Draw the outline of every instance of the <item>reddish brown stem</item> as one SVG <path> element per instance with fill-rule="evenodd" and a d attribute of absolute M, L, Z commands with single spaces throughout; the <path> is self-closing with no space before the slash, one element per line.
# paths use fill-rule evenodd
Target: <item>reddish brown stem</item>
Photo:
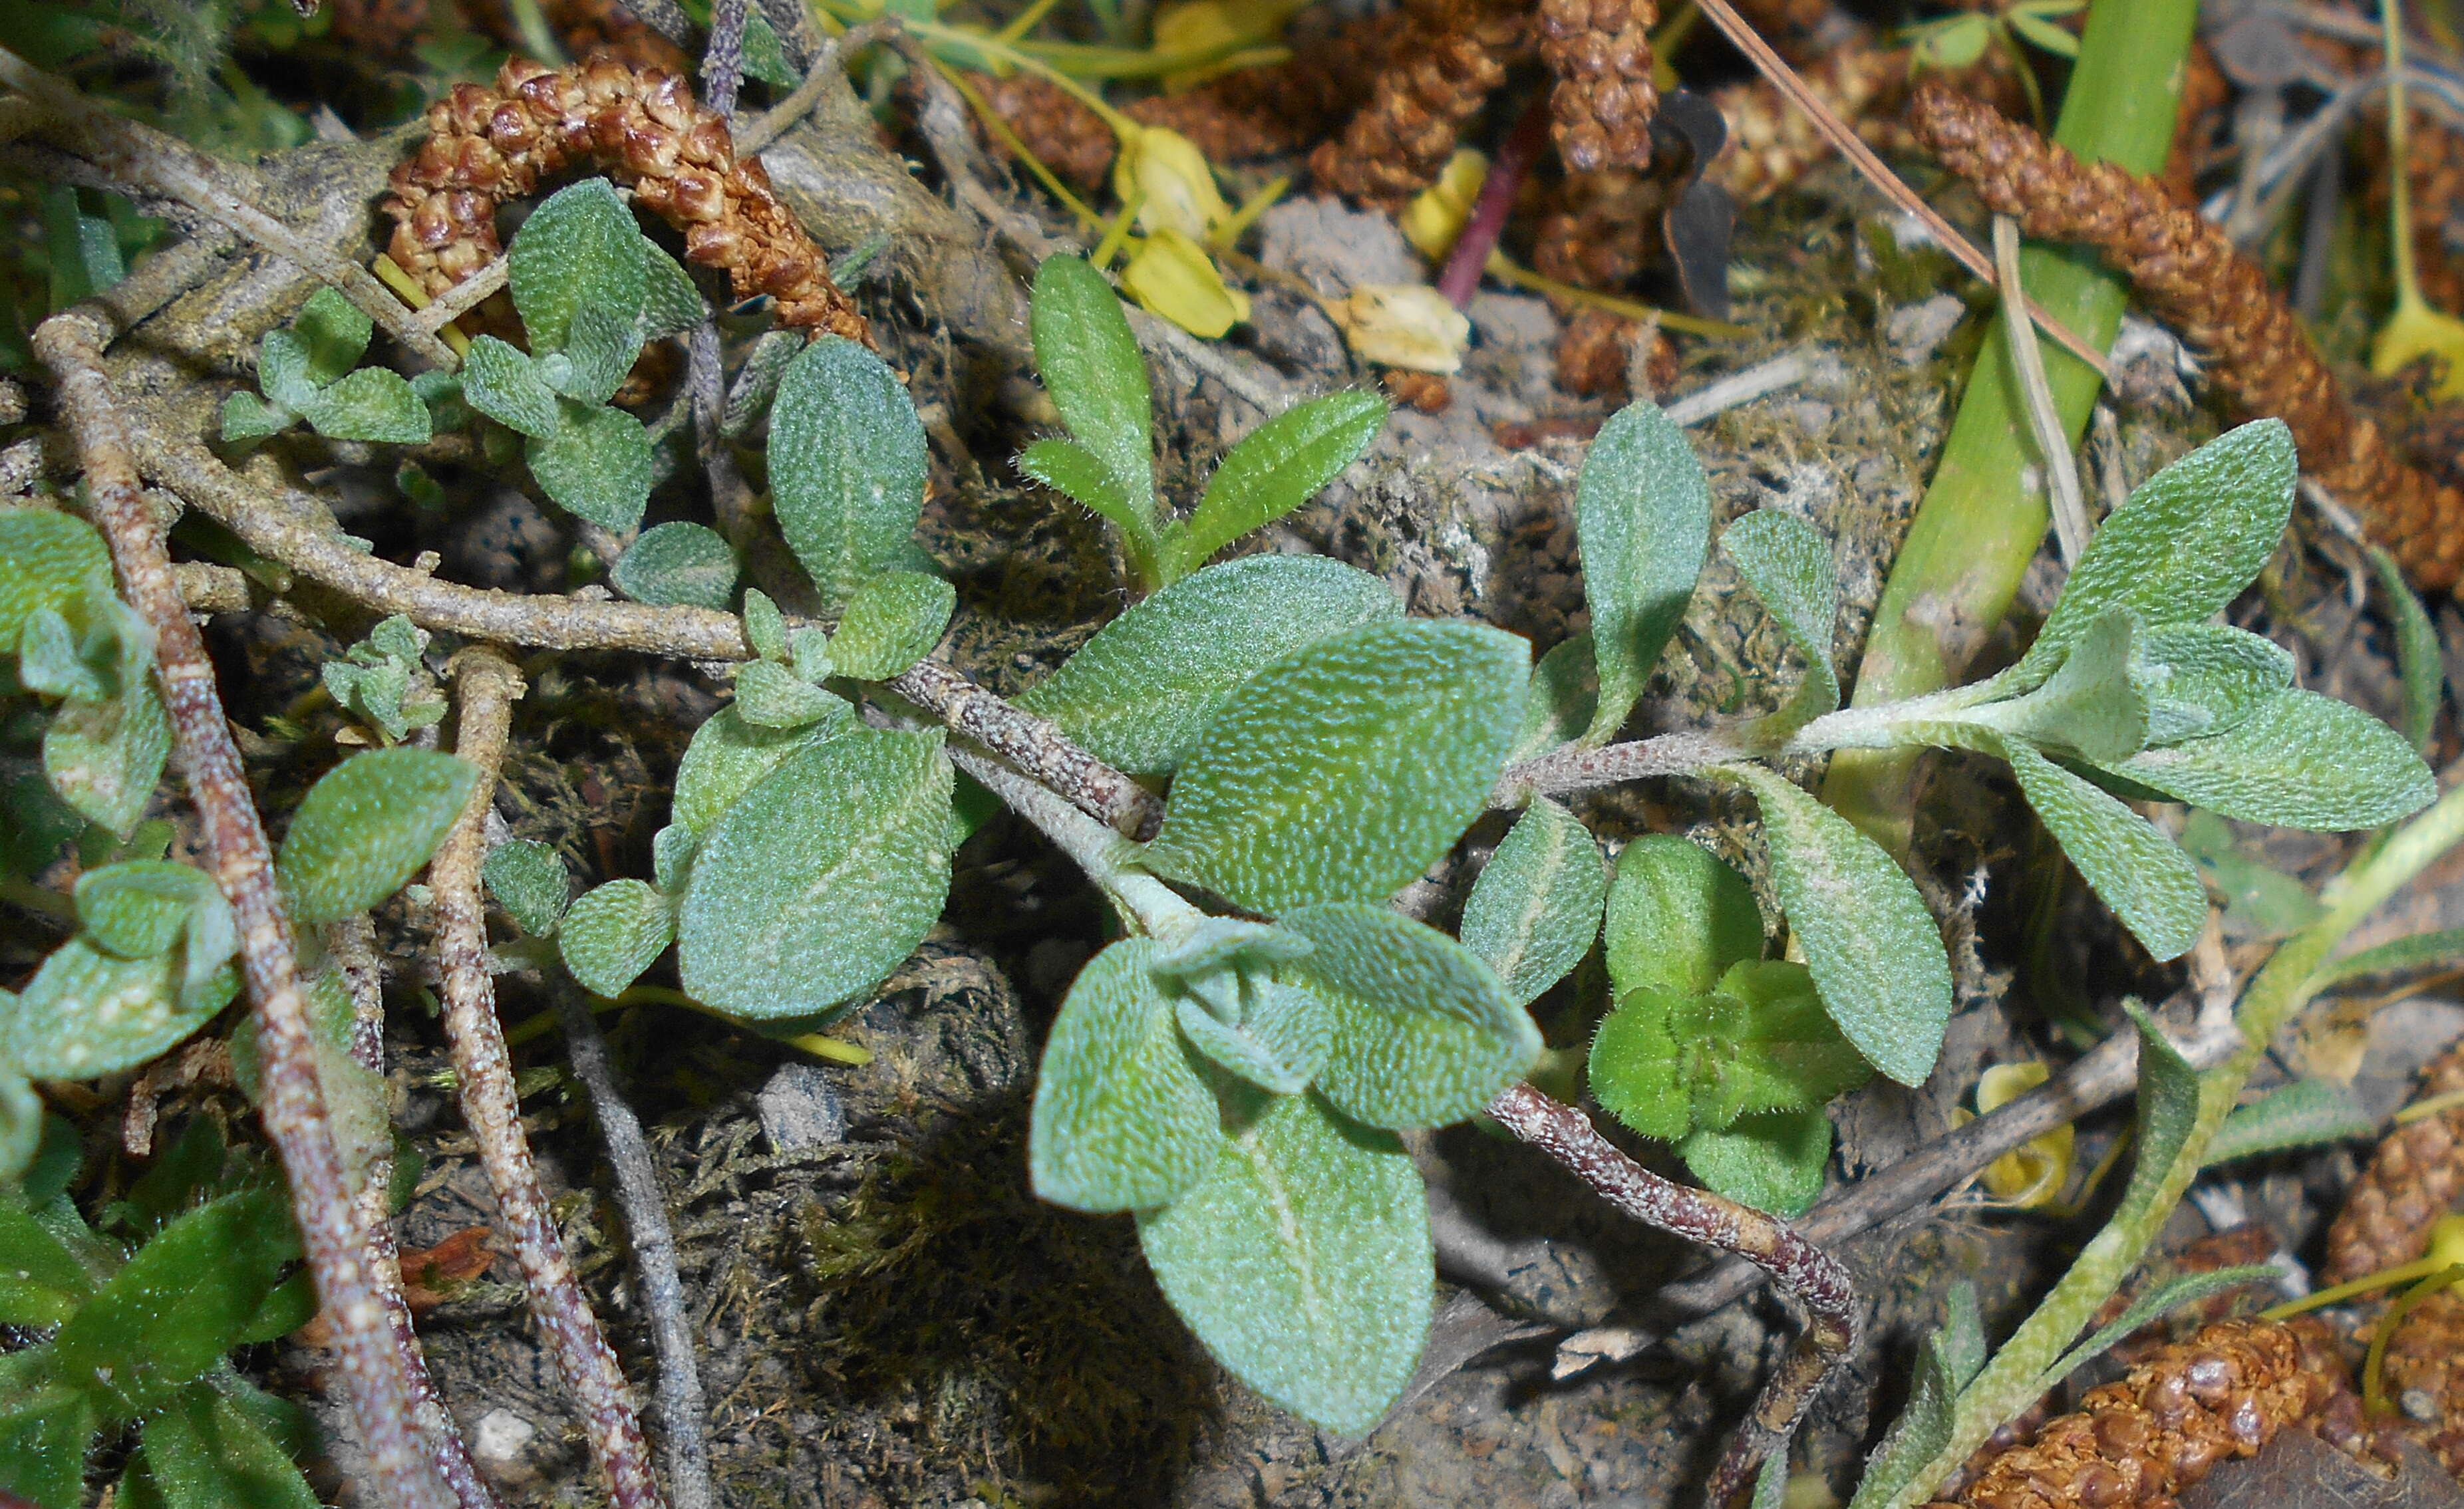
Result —
<path fill-rule="evenodd" d="M 609 1482 L 615 1509 L 664 1509 L 628 1386 L 572 1268 L 538 1178 L 519 1115 L 517 1093 L 495 1001 L 478 879 L 486 849 L 484 827 L 511 722 L 511 705 L 524 689 L 517 668 L 491 649 L 475 648 L 458 655 L 453 665 L 460 703 L 456 751 L 481 773 L 468 803 L 430 866 L 448 1031 L 463 1110 L 521 1269 L 534 1318 L 583 1413 L 587 1440 Z"/>
<path fill-rule="evenodd" d="M 1807 1310 L 1809 1325 L 1728 1443 L 1709 1483 L 1708 1500 L 1725 1505 L 1749 1484 L 1765 1457 L 1785 1445 L 1818 1390 L 1852 1353 L 1858 1333 L 1857 1301 L 1846 1271 L 1837 1260 L 1775 1217 L 1705 1191 L 1676 1184 L 1641 1166 L 1604 1138 L 1584 1112 L 1520 1083 L 1492 1101 L 1486 1113 L 1513 1135 L 1549 1154 L 1610 1205 L 1637 1220 L 1704 1245 L 1739 1255 L 1765 1271 Z"/>
<path fill-rule="evenodd" d="M 450 1509 L 451 1501 L 430 1469 L 413 1423 L 415 1397 L 400 1345 L 367 1259 L 367 1234 L 337 1145 L 315 1062 L 311 1029 L 297 973 L 293 937 L 275 879 L 273 859 L 199 633 L 188 618 L 161 535 L 143 498 L 126 417 L 101 358 L 114 332 L 109 316 L 82 306 L 44 322 L 33 336 L 34 353 L 58 379 L 58 409 L 76 432 L 95 520 L 106 537 L 127 599 L 156 633 L 156 673 L 178 753 L 201 821 L 215 879 L 238 919 L 242 972 L 253 1013 L 263 1064 L 263 1123 L 287 1173 L 311 1272 L 325 1310 L 380 1500 L 410 1509 Z"/>
<path fill-rule="evenodd" d="M 1450 253 L 1437 288 L 1459 310 L 1467 306 L 1477 291 L 1483 273 L 1509 217 L 1516 195 L 1549 138 L 1551 111 L 1547 95 L 1534 98 L 1501 148 L 1486 175 L 1472 210 Z"/>

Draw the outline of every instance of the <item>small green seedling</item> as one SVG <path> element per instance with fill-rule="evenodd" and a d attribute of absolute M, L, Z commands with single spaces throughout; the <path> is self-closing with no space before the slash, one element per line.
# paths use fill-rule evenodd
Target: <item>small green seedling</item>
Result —
<path fill-rule="evenodd" d="M 333 288 L 320 288 L 304 305 L 289 326 L 268 331 L 259 342 L 258 393 L 235 392 L 227 401 L 222 424 L 225 441 L 250 444 L 273 436 L 304 420 L 318 434 L 333 439 L 418 445 L 431 438 L 429 407 L 404 377 L 381 367 L 355 368 L 371 340 L 371 318 Z"/>
<path fill-rule="evenodd" d="M 399 614 L 380 622 L 365 639 L 350 646 L 341 657 L 320 667 L 321 685 L 340 707 L 374 729 L 387 745 L 400 741 L 413 731 L 439 723 L 446 712 L 446 701 L 422 659 L 430 636 Z"/>

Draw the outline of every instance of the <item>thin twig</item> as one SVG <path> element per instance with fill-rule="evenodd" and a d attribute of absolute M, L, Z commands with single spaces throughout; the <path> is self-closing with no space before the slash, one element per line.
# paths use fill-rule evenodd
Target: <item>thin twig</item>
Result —
<path fill-rule="evenodd" d="M 710 33 L 701 66 L 701 96 L 706 106 L 732 121 L 741 79 L 743 36 L 747 21 L 749 0 L 715 0 Z"/>
<path fill-rule="evenodd" d="M 1509 767 L 1502 773 L 1489 799 L 1491 807 L 1517 808 L 1538 796 L 1555 796 L 1649 776 L 1696 773 L 1713 764 L 1752 756 L 1755 752 L 1735 744 L 1714 732 L 1687 731 L 1592 749 L 1573 746 Z"/>
<path fill-rule="evenodd" d="M 658 1408 L 665 1437 L 664 1459 L 675 1509 L 710 1509 L 715 1500 L 704 1424 L 706 1408 L 696 1362 L 694 1334 L 678 1268 L 675 1242 L 650 1152 L 639 1120 L 622 1094 L 605 1039 L 588 1004 L 577 991 L 559 985 L 551 987 L 573 1070 L 588 1091 L 614 1173 L 617 1200 L 628 1231 L 639 1274 L 639 1290 L 659 1365 Z"/>
<path fill-rule="evenodd" d="M 1725 376 L 1667 405 L 1667 418 L 1682 427 L 1699 424 L 1724 411 L 1805 382 L 1815 370 L 1813 355 L 1799 350 Z"/>
<path fill-rule="evenodd" d="M 2087 545 L 2089 526 L 2075 459 L 2061 424 L 2033 324 L 2023 317 L 2004 320 L 2012 354 L 2019 374 L 2029 421 L 2046 470 L 2052 516 L 2065 566 L 2075 566 Z M 1997 214 L 1991 223 L 1995 263 L 2006 297 L 2023 292 L 2018 226 L 2012 217 Z"/>
<path fill-rule="evenodd" d="M 35 101 L 50 117 L 45 128 L 56 132 L 64 143 L 121 183 L 186 204 L 337 289 L 414 354 L 442 370 L 452 371 L 459 363 L 451 350 L 363 266 L 316 245 L 255 207 L 269 196 L 252 173 L 213 158 L 165 133 L 111 114 L 82 98 L 71 86 L 0 48 L 0 81 Z"/>
<path fill-rule="evenodd" d="M 519 1114 L 517 1092 L 496 1012 L 478 883 L 486 849 L 484 828 L 511 723 L 511 704 L 524 689 L 513 664 L 484 646 L 462 651 L 449 667 L 460 697 L 456 753 L 476 766 L 480 776 L 466 807 L 429 868 L 436 916 L 446 1023 L 463 1112 L 514 1247 L 533 1316 L 582 1413 L 590 1447 L 608 1481 L 615 1509 L 664 1509 L 628 1387 L 576 1276 L 540 1187 Z"/>
<path fill-rule="evenodd" d="M 1699 8 L 1771 83 L 1794 102 L 1842 155 L 1883 194 L 1918 219 L 1942 247 L 1977 276 L 1999 287 L 1991 260 L 1946 220 L 1862 142 L 1726 0 L 1698 0 Z M 2014 301 L 2046 333 L 2102 377 L 2109 375 L 2105 355 L 2033 301 L 2022 298 Z"/>
<path fill-rule="evenodd" d="M 33 338 L 34 353 L 59 381 L 59 408 L 77 434 L 93 515 L 108 543 L 127 599 L 156 632 L 156 670 L 176 747 L 199 815 L 217 885 L 237 915 L 242 967 L 263 1058 L 263 1122 L 287 1173 L 309 1264 L 331 1328 L 381 1500 L 411 1509 L 447 1509 L 451 1502 L 428 1462 L 414 1427 L 414 1395 L 403 1356 L 367 1261 L 367 1235 L 337 1143 L 319 1076 L 289 923 L 275 884 L 273 861 L 199 633 L 187 616 L 159 528 L 142 495 L 125 411 L 103 364 L 102 350 L 115 332 L 109 315 L 84 304 L 39 325 Z"/>
<path fill-rule="evenodd" d="M 424 329 L 437 333 L 506 285 L 509 279 L 510 261 L 508 255 L 500 254 L 419 309 L 415 317 L 416 322 Z"/>
<path fill-rule="evenodd" d="M 1854 1351 L 1858 1331 L 1857 1303 L 1847 1272 L 1837 1261 L 1787 1223 L 1706 1191 L 1678 1185 L 1647 1170 L 1605 1139 L 1584 1112 L 1520 1083 L 1491 1101 L 1486 1113 L 1512 1135 L 1548 1154 L 1609 1205 L 1639 1221 L 1695 1242 L 1738 1255 L 1771 1277 L 1806 1308 L 1808 1326 L 1731 1437 L 1711 1477 L 1706 1500 L 1714 1506 L 1725 1505 L 1749 1481 L 1765 1456 L 1784 1447 L 1815 1394 Z"/>
<path fill-rule="evenodd" d="M 1007 703 L 940 662 L 923 661 L 885 685 L 1071 801 L 1080 810 L 1133 839 L 1152 838 L 1162 820 L 1163 802 L 1130 777 L 1096 758 L 1045 720 Z"/>

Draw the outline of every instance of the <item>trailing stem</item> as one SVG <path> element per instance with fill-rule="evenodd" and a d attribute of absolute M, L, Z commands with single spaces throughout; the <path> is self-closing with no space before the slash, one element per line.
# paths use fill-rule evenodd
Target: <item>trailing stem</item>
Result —
<path fill-rule="evenodd" d="M 59 408 L 75 430 L 94 518 L 108 543 L 127 598 L 156 634 L 156 670 L 175 744 L 201 820 L 215 880 L 237 918 L 242 968 L 263 1058 L 263 1122 L 286 1170 L 312 1275 L 329 1321 L 359 1428 L 383 1500 L 410 1509 L 446 1509 L 451 1502 L 430 1468 L 416 1431 L 416 1392 L 369 1258 L 368 1234 L 340 1153 L 315 1064 L 313 1039 L 273 860 L 198 631 L 187 617 L 162 536 L 143 498 L 126 416 L 100 355 L 114 331 L 108 316 L 81 305 L 43 323 L 33 336 L 33 350 L 59 382 Z"/>

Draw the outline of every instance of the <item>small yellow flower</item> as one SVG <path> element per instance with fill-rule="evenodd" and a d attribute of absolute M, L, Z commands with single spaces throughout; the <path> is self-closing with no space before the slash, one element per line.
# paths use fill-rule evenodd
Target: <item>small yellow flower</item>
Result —
<path fill-rule="evenodd" d="M 2069 1177 L 2074 1160 L 2075 1133 L 2067 1123 L 2001 1156 L 1984 1170 L 1979 1180 L 1993 1196 L 2018 1210 L 2035 1209 L 2056 1201 Z M 1991 1067 L 1982 1074 L 1975 1094 L 1978 1115 L 1987 1115 L 2024 1093 L 2047 1083 L 2051 1070 L 2043 1061 L 2031 1061 Z"/>
<path fill-rule="evenodd" d="M 2464 321 L 2439 313 L 2421 302 L 2402 299 L 2373 342 L 2370 362 L 2372 373 L 2385 378 L 2425 356 L 2442 360 L 2445 369 L 2433 395 L 2441 399 L 2464 398 Z"/>
<path fill-rule="evenodd" d="M 1488 162 L 1483 153 L 1463 148 L 1454 153 L 1436 183 L 1417 196 L 1405 209 L 1399 224 L 1407 239 L 1433 263 L 1443 263 L 1467 223 L 1486 176 Z"/>
<path fill-rule="evenodd" d="M 1136 219 L 1140 230 L 1151 233 L 1171 230 L 1195 241 L 1203 241 L 1232 211 L 1219 189 L 1211 166 L 1200 150 L 1183 136 L 1160 127 L 1141 127 L 1125 140 L 1113 168 L 1113 191 L 1125 205 L 1143 191 L 1144 197 Z"/>
<path fill-rule="evenodd" d="M 1251 314 L 1248 296 L 1227 286 L 1203 247 L 1177 230 L 1165 229 L 1154 231 L 1121 273 L 1122 287 L 1143 307 L 1201 338 L 1218 339 Z"/>
<path fill-rule="evenodd" d="M 1300 7 L 1299 0 L 1185 0 L 1159 8 L 1153 23 L 1154 51 L 1163 55 L 1194 54 L 1222 48 L 1238 49 L 1204 66 L 1165 74 L 1160 81 L 1168 92 L 1181 92 L 1225 72 L 1287 60 L 1290 50 L 1271 43 Z"/>
<path fill-rule="evenodd" d="M 1392 367 L 1448 375 L 1459 372 L 1470 334 L 1469 320 L 1434 288 L 1424 285 L 1366 285 L 1355 288 L 1345 301 L 1331 306 L 1329 311 L 1342 327 L 1353 353 L 1362 360 Z"/>

